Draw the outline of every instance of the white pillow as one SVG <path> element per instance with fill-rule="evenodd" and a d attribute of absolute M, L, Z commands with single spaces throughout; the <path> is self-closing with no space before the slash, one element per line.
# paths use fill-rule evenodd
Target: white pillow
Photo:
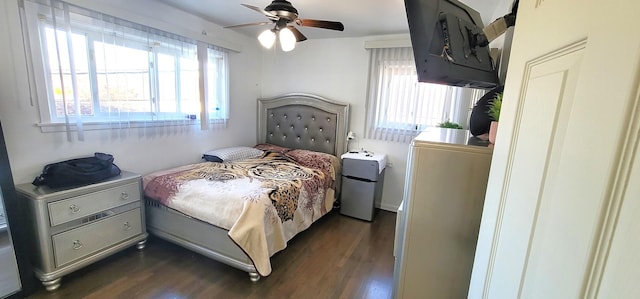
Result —
<path fill-rule="evenodd" d="M 204 153 L 203 158 L 208 161 L 219 162 L 228 162 L 253 158 L 260 157 L 263 153 L 263 151 L 252 147 L 242 146 L 237 146 L 235 147 L 230 147 L 217 149 L 209 151 Z"/>

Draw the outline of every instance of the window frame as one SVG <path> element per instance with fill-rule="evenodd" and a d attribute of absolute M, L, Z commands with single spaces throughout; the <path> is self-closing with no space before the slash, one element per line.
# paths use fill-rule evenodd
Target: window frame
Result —
<path fill-rule="evenodd" d="M 192 59 L 198 66 L 196 71 L 201 72 L 200 62 L 197 56 L 200 42 L 193 40 L 193 49 L 194 57 L 186 56 L 169 48 L 151 47 L 139 35 L 137 41 L 134 34 L 127 34 L 124 39 L 120 38 L 117 43 L 113 43 L 115 38 L 111 40 L 113 45 L 145 51 L 148 55 L 148 69 L 149 98 L 145 99 L 149 105 L 149 111 L 133 112 L 126 112 L 127 118 L 114 117 L 113 113 L 104 112 L 100 111 L 100 102 L 98 73 L 95 52 L 95 47 L 97 42 L 109 44 L 108 36 L 101 33 L 101 27 L 95 27 L 72 24 L 71 29 L 72 34 L 78 34 L 85 37 L 85 47 L 87 51 L 87 58 L 92 109 L 92 114 L 78 117 L 74 114 L 58 116 L 52 81 L 52 75 L 60 75 L 58 70 L 52 72 L 45 29 L 55 30 L 50 17 L 50 11 L 43 11 L 43 6 L 25 0 L 25 6 L 30 5 L 31 13 L 47 15 L 48 20 L 43 20 L 38 16 L 26 16 L 23 26 L 27 32 L 24 37 L 27 50 L 25 57 L 29 62 L 31 94 L 35 96 L 40 118 L 38 125 L 43 132 L 64 131 L 59 127 L 75 125 L 66 118 L 80 118 L 82 122 L 89 125 L 95 129 L 112 128 L 114 123 L 144 123 L 140 126 L 149 126 L 150 121 L 155 126 L 194 124 L 202 120 L 201 111 L 182 111 L 183 102 L 180 70 L 181 60 L 185 58 Z M 172 57 L 174 61 L 174 72 L 175 92 L 173 104 L 176 112 L 161 112 L 161 106 L 159 84 L 160 71 L 158 66 L 159 56 L 163 54 Z M 215 90 L 222 89 L 227 91 L 223 97 L 207 95 L 208 100 L 216 99 L 210 102 L 208 106 L 222 107 L 223 113 L 208 113 L 208 123 L 227 122 L 229 115 L 229 66 L 228 55 L 216 57 L 215 61 L 223 59 L 226 74 L 224 78 L 206 83 L 215 83 Z M 208 69 L 213 61 L 205 61 Z M 221 81 L 226 86 L 218 86 Z M 195 100 L 200 101 L 199 96 Z M 196 94 L 201 91 L 196 90 Z"/>

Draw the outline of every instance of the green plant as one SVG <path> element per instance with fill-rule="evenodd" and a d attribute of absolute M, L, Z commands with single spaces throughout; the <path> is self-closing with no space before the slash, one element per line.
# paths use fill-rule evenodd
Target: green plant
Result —
<path fill-rule="evenodd" d="M 495 121 L 499 121 L 501 110 L 503 95 L 502 93 L 498 93 L 494 99 L 490 102 L 488 113 L 493 119 Z"/>
<path fill-rule="evenodd" d="M 451 122 L 448 120 L 442 123 L 437 124 L 437 127 L 444 128 L 461 129 L 463 129 L 463 127 L 457 123 L 453 122 Z"/>

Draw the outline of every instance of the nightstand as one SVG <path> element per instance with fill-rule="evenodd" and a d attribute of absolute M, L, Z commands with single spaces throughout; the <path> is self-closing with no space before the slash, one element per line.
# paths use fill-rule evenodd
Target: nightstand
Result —
<path fill-rule="evenodd" d="M 30 229 L 32 244 L 31 254 L 35 275 L 49 291 L 57 289 L 63 276 L 115 253 L 135 244 L 138 249 L 143 249 L 147 238 L 141 189 L 141 175 L 123 171 L 121 175 L 98 183 L 72 188 L 51 189 L 45 186 L 37 187 L 31 184 L 16 185 L 16 190 L 20 201 L 24 206 L 32 225 Z"/>
<path fill-rule="evenodd" d="M 360 219 L 370 221 L 374 219 L 375 203 L 381 200 L 385 168 L 386 164 L 386 155 L 382 154 L 373 154 L 365 152 L 359 152 L 357 153 L 347 153 L 342 155 L 342 187 L 340 207 L 341 214 Z"/>

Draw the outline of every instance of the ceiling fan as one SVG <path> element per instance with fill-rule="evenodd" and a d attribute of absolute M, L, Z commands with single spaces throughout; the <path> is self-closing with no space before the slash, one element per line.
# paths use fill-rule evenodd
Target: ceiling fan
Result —
<path fill-rule="evenodd" d="M 273 0 L 270 4 L 263 9 L 252 5 L 242 4 L 244 6 L 260 13 L 267 17 L 269 21 L 251 23 L 229 26 L 224 28 L 233 28 L 249 26 L 274 24 L 274 28 L 262 32 L 258 38 L 264 47 L 269 48 L 274 44 L 277 32 L 278 34 L 283 51 L 291 51 L 295 46 L 295 42 L 300 42 L 306 40 L 306 36 L 299 31 L 293 24 L 304 27 L 311 27 L 334 30 L 343 31 L 345 26 L 340 22 L 298 18 L 298 12 L 289 1 L 283 0 Z"/>

